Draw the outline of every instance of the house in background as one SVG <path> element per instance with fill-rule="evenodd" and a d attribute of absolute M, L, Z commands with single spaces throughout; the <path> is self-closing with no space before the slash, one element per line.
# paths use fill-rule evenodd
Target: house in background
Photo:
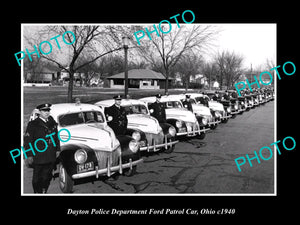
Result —
<path fill-rule="evenodd" d="M 166 80 L 165 76 L 162 74 L 149 69 L 133 69 L 128 71 L 128 86 L 129 88 L 150 89 L 160 89 L 165 88 Z M 109 80 L 110 88 L 124 88 L 125 86 L 125 73 L 123 72 L 111 76 L 107 78 Z M 169 84 L 168 84 L 170 88 L 172 78 L 169 78 L 168 80 Z"/>
<path fill-rule="evenodd" d="M 48 84 L 55 80 L 56 80 L 58 75 L 56 71 L 48 68 L 46 67 L 42 67 L 33 72 L 34 71 L 31 71 L 26 73 L 26 79 L 24 79 L 24 83 L 48 83 Z"/>

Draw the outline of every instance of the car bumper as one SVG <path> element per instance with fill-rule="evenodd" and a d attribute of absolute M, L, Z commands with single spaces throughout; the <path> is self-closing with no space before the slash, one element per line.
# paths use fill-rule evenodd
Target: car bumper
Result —
<path fill-rule="evenodd" d="M 74 179 L 78 179 L 87 177 L 96 176 L 97 179 L 99 175 L 105 175 L 109 176 L 112 174 L 110 173 L 118 172 L 122 174 L 123 169 L 127 169 L 128 168 L 132 169 L 132 167 L 138 165 L 138 164 L 143 162 L 143 159 L 140 159 L 133 161 L 130 159 L 128 163 L 121 164 L 121 160 L 119 165 L 105 168 L 101 169 L 98 169 L 98 166 L 96 166 L 96 169 L 92 171 L 85 172 L 76 174 L 73 174 L 72 177 Z"/>
<path fill-rule="evenodd" d="M 193 130 L 194 131 L 179 132 L 178 131 L 177 136 L 185 136 L 192 137 L 202 134 L 200 133 L 204 133 L 209 130 L 211 129 L 209 128 L 201 128 L 203 129 Z"/>
<path fill-rule="evenodd" d="M 239 111 L 235 111 L 230 113 L 232 115 L 234 115 L 239 113 Z"/>
<path fill-rule="evenodd" d="M 172 146 L 179 142 L 178 140 L 167 142 L 166 138 L 165 141 L 165 142 L 161 144 L 157 144 L 154 142 L 155 143 L 151 146 L 149 145 L 142 147 L 140 147 L 140 151 L 145 151 L 150 152 L 152 150 L 155 152 L 159 150 L 164 147 L 166 149 L 170 146 Z"/>
<path fill-rule="evenodd" d="M 208 125 L 209 127 L 220 123 L 222 121 L 212 121 L 208 123 Z"/>

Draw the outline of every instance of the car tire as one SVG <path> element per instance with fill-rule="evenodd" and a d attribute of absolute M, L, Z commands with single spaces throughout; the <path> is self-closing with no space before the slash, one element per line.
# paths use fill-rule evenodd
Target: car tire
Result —
<path fill-rule="evenodd" d="M 207 133 L 202 132 L 199 136 L 198 134 L 197 137 L 198 139 L 203 140 L 205 138 L 206 134 Z"/>
<path fill-rule="evenodd" d="M 68 174 L 66 170 L 60 162 L 59 169 L 59 184 L 60 188 L 63 193 L 71 193 L 73 189 L 74 182 L 70 175 Z"/>
<path fill-rule="evenodd" d="M 131 170 L 130 168 L 125 170 L 124 170 L 123 174 L 128 177 L 130 177 L 134 175 L 135 173 L 136 175 L 136 172 L 137 166 L 133 166 Z"/>
<path fill-rule="evenodd" d="M 218 124 L 214 124 L 216 125 L 212 125 L 211 128 L 213 130 L 217 128 Z"/>
<path fill-rule="evenodd" d="M 223 118 L 222 123 L 227 123 L 229 119 L 224 119 Z"/>
<path fill-rule="evenodd" d="M 175 144 L 171 146 L 168 146 L 168 148 L 164 150 L 164 154 L 165 153 L 169 154 L 173 152 L 175 148 Z"/>

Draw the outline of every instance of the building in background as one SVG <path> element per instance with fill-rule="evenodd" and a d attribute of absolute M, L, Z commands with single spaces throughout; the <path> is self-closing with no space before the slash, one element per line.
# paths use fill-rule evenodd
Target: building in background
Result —
<path fill-rule="evenodd" d="M 149 69 L 133 69 L 128 71 L 128 86 L 129 88 L 150 89 L 161 89 L 165 88 L 166 80 L 165 76 L 162 74 Z M 125 76 L 124 72 L 123 72 L 111 76 L 107 78 L 109 80 L 110 88 L 124 88 L 125 86 Z M 168 81 L 170 86 L 173 79 L 169 77 Z"/>

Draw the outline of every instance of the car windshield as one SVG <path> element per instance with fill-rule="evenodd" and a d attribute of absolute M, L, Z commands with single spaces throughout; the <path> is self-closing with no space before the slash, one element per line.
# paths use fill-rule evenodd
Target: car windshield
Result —
<path fill-rule="evenodd" d="M 102 123 L 105 121 L 102 113 L 98 111 L 86 111 L 84 112 L 80 112 L 65 114 L 61 115 L 58 119 L 60 126 L 64 127 L 65 126 L 80 124 L 89 123 L 94 123 L 99 122 L 97 123 Z"/>
<path fill-rule="evenodd" d="M 207 103 L 207 99 L 203 97 L 197 97 L 195 98 L 198 103 L 202 104 L 206 104 Z"/>
<path fill-rule="evenodd" d="M 147 110 L 146 106 L 142 105 L 129 105 L 131 106 L 126 106 L 124 107 L 127 114 L 148 114 L 148 110 Z"/>
<path fill-rule="evenodd" d="M 166 108 L 182 108 L 182 106 L 180 102 L 178 101 L 167 101 L 169 102 L 164 102 Z"/>

